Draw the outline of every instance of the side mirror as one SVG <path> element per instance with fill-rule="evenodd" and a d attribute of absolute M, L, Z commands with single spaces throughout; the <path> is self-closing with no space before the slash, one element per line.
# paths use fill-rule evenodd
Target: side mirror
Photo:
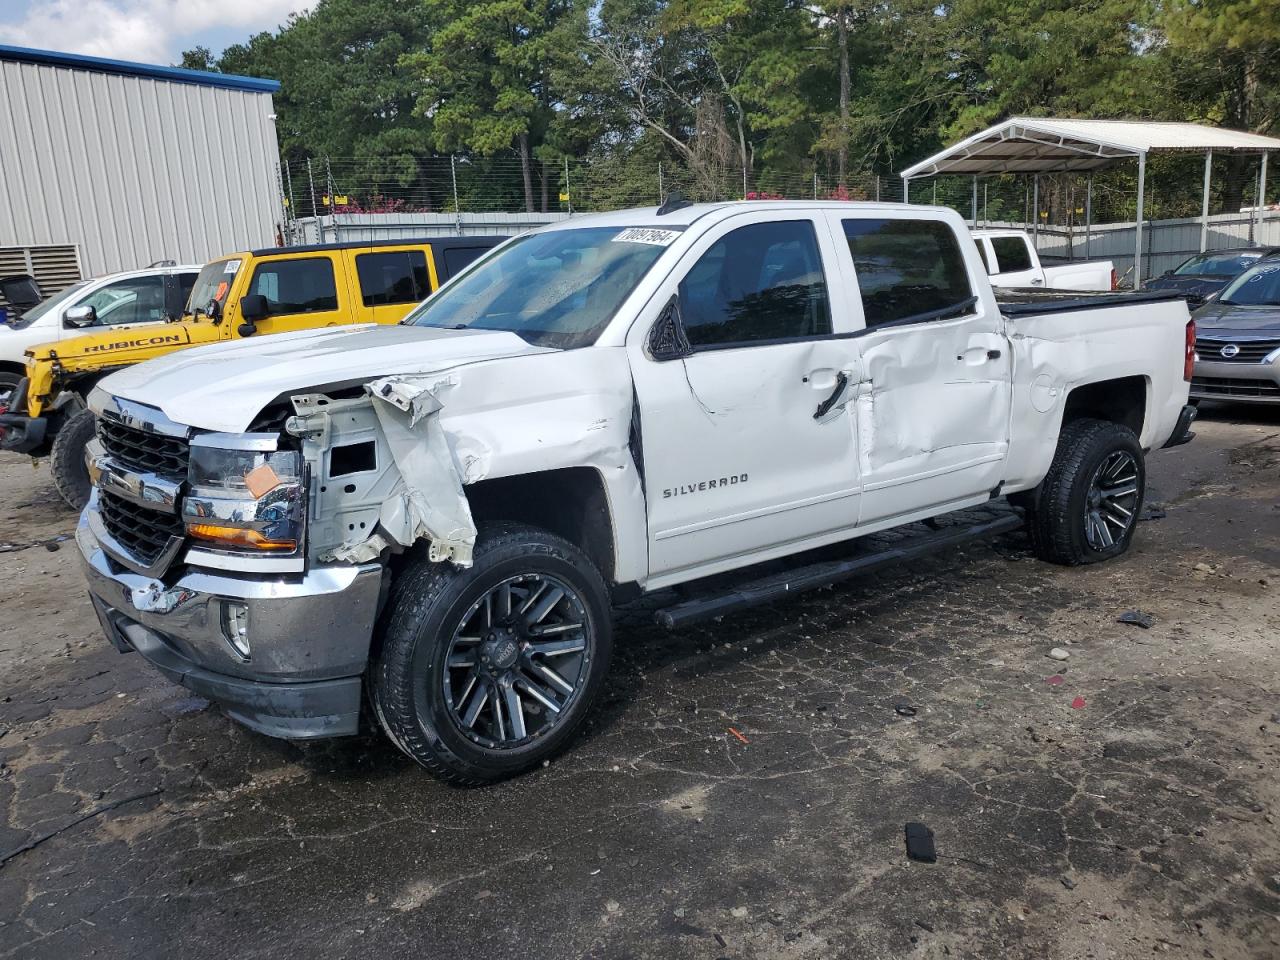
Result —
<path fill-rule="evenodd" d="M 92 306 L 73 306 L 63 312 L 63 326 L 69 329 L 84 328 L 94 325 L 97 320 L 96 309 Z"/>
<path fill-rule="evenodd" d="M 678 297 L 673 296 L 651 329 L 648 341 L 648 348 L 651 355 L 656 361 L 666 361 L 684 358 L 693 352 L 684 330 L 679 305 Z"/>
<path fill-rule="evenodd" d="M 243 322 L 238 328 L 238 333 L 242 336 L 251 336 L 256 330 L 256 322 L 267 317 L 269 313 L 269 303 L 265 296 L 258 294 L 251 294 L 240 298 L 240 309 Z"/>

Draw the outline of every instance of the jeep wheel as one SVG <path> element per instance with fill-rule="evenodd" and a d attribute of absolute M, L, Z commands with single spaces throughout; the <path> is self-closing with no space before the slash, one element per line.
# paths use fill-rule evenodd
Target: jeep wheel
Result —
<path fill-rule="evenodd" d="M 470 569 L 418 559 L 401 572 L 390 603 L 381 648 L 372 671 L 371 691 L 376 713 L 393 743 L 434 774 L 455 784 L 476 785 L 509 777 L 534 767 L 563 749 L 580 725 L 606 673 L 611 647 L 608 593 L 599 573 L 582 552 L 562 538 L 532 527 L 506 524 L 481 530 Z"/>
<path fill-rule="evenodd" d="M 1055 457 L 1048 473 L 1028 506 L 1028 526 L 1034 550 L 1041 559 L 1064 565 L 1077 565 L 1110 559 L 1125 552 L 1130 545 L 1145 492 L 1145 462 L 1137 437 L 1125 426 L 1102 420 L 1084 419 L 1069 422 L 1062 430 Z"/>
<path fill-rule="evenodd" d="M 83 508 L 89 499 L 91 484 L 85 460 L 86 447 L 93 438 L 95 430 L 95 419 L 91 411 L 81 409 L 64 422 L 54 438 L 50 454 L 50 467 L 55 487 L 66 502 L 78 510 Z"/>
<path fill-rule="evenodd" d="M 7 410 L 16 388 L 22 378 L 21 374 L 5 371 L 0 371 L 0 410 Z"/>

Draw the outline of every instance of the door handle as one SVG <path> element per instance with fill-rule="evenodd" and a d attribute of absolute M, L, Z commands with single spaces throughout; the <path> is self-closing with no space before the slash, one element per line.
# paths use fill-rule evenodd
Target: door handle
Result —
<path fill-rule="evenodd" d="M 818 405 L 813 416 L 814 420 L 819 420 L 834 407 L 847 387 L 850 378 L 847 373 L 840 371 L 837 375 L 835 386 L 831 394 Z"/>
<path fill-rule="evenodd" d="M 1003 355 L 999 349 L 989 349 L 986 354 L 988 360 L 994 360 L 998 359 Z"/>

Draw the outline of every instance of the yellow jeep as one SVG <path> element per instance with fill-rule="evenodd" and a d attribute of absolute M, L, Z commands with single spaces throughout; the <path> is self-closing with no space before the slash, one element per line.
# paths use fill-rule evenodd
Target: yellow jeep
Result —
<path fill-rule="evenodd" d="M 182 320 L 132 331 L 112 329 L 27 349 L 27 377 L 15 387 L 7 412 L 0 410 L 0 449 L 50 456 L 55 486 L 68 503 L 79 508 L 86 502 L 91 488 L 83 452 L 94 431 L 94 421 L 83 402 L 96 382 L 115 370 L 179 350 L 238 338 L 356 323 L 395 323 L 446 280 L 504 238 L 476 236 L 329 244 L 234 253 L 206 264 L 196 280 Z"/>

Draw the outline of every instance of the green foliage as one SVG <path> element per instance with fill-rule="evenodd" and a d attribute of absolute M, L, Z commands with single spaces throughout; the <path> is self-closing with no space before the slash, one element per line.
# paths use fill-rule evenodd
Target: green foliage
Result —
<path fill-rule="evenodd" d="M 418 183 L 426 196 L 442 194 L 439 176 L 425 187 L 424 158 L 438 152 L 457 153 L 468 161 L 460 193 L 485 190 L 534 205 L 540 193 L 562 189 L 561 159 L 571 157 L 596 174 L 574 188 L 579 198 L 599 204 L 650 201 L 662 190 L 677 185 L 694 196 L 733 196 L 747 190 L 791 191 L 815 176 L 834 186 L 838 156 L 852 178 L 870 171 L 888 175 L 940 147 L 1012 114 L 1182 119 L 1271 132 L 1280 124 L 1280 2 L 1260 0 L 770 0 L 319 0 L 313 10 L 215 56 L 202 47 L 184 53 L 183 66 L 278 78 L 284 85 L 276 101 L 282 147 L 288 157 L 368 157 L 378 162 L 379 187 Z M 1173 165 L 1169 178 L 1194 177 L 1193 164 Z M 842 50 L 847 61 L 848 96 L 842 110 Z M 1234 179 L 1249 180 L 1242 165 Z"/>

